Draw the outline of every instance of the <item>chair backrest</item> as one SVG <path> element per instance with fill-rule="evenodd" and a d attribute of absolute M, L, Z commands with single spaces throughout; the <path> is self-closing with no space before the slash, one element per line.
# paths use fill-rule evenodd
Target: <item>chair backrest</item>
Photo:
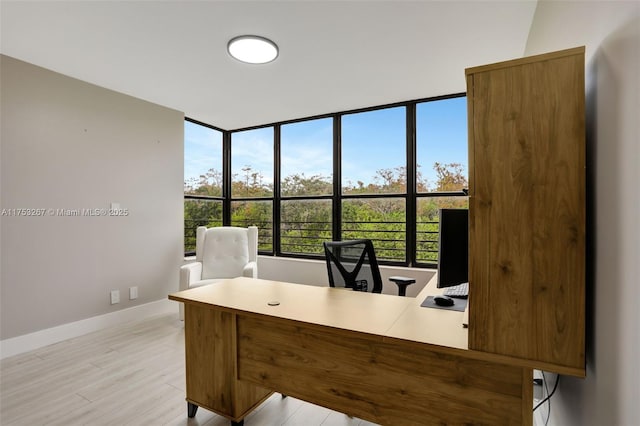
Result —
<path fill-rule="evenodd" d="M 350 288 L 356 291 L 363 291 L 377 293 L 381 293 L 382 289 L 382 281 L 372 241 L 365 239 L 358 240 L 327 242 L 323 243 L 329 279 L 329 283 L 331 287 L 341 287 Z"/>
<path fill-rule="evenodd" d="M 247 263 L 257 261 L 257 227 L 253 226 L 246 228 L 227 226 L 229 227 L 198 227 L 196 231 L 196 261 L 202 262 L 203 266 L 202 273 L 202 279 L 221 278 L 231 278 L 242 276 L 243 269 Z"/>

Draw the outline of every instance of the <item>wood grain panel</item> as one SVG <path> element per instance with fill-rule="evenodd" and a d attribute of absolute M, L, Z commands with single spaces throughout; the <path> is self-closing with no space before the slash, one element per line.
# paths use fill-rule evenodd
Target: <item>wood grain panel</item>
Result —
<path fill-rule="evenodd" d="M 527 98 L 522 92 L 526 90 L 526 85 L 518 84 L 520 77 L 510 69 L 501 69 L 473 77 L 475 89 L 484 88 L 484 95 L 480 100 L 474 99 L 474 117 L 482 131 L 476 134 L 475 161 L 476 169 L 475 181 L 480 183 L 477 196 L 481 206 L 473 213 L 477 216 L 476 229 L 481 229 L 489 241 L 480 239 L 482 248 L 477 257 L 486 256 L 490 261 L 484 276 L 474 278 L 482 280 L 477 287 L 485 290 L 484 297 L 487 303 L 482 310 L 486 315 L 486 322 L 474 323 L 474 327 L 485 327 L 485 340 L 483 350 L 528 358 L 534 349 L 530 340 L 522 339 L 521 331 L 532 329 L 531 295 L 532 291 L 531 261 L 532 237 L 531 233 L 532 215 L 532 140 L 526 134 L 527 121 L 532 118 L 522 111 Z M 490 176 L 483 175 L 490 169 Z"/>
<path fill-rule="evenodd" d="M 303 323 L 238 315 L 238 374 L 239 378 L 321 405 L 381 424 L 406 425 L 424 424 L 531 424 L 531 395 L 524 395 L 524 387 L 531 387 L 531 370 L 494 364 L 429 350 L 429 346 L 413 343 L 404 346 L 400 340 L 385 344 L 380 337 L 330 328 L 322 329 L 306 327 Z M 522 379 L 529 376 L 525 386 Z"/>
<path fill-rule="evenodd" d="M 569 369 L 584 376 L 584 313 L 585 222 L 584 47 L 515 61 L 467 70 L 470 140 L 470 269 L 469 348 L 539 362 L 547 368 L 554 365 L 565 372 Z"/>
<path fill-rule="evenodd" d="M 522 424 L 524 425 L 528 424 L 533 426 L 532 412 L 531 401 L 533 401 L 533 393 L 534 395 L 533 387 L 531 384 L 533 380 L 533 369 L 522 369 Z"/>
<path fill-rule="evenodd" d="M 194 306 L 185 305 L 185 347 L 187 399 L 196 404 L 216 412 L 231 415 L 233 407 L 231 399 L 233 377 L 227 374 L 216 374 L 216 370 L 222 371 L 227 370 L 233 371 L 234 359 L 231 345 L 224 343 L 230 341 L 232 337 L 232 314 Z"/>
<path fill-rule="evenodd" d="M 534 168 L 534 173 L 537 177 L 532 208 L 534 212 L 533 277 L 533 309 L 538 328 L 534 334 L 540 336 L 544 334 L 546 338 L 537 340 L 537 359 L 575 366 L 584 366 L 585 289 L 585 149 L 584 96 L 578 96 L 584 92 L 584 58 L 578 54 L 570 57 L 559 58 L 550 63 L 537 66 L 535 70 L 536 83 L 550 89 L 540 100 L 543 110 L 552 111 L 538 129 Z"/>
<path fill-rule="evenodd" d="M 238 383 L 236 376 L 236 314 L 185 303 L 185 344 L 187 401 L 233 419 L 240 419 L 255 406 L 268 397 L 273 392 L 247 383 Z"/>

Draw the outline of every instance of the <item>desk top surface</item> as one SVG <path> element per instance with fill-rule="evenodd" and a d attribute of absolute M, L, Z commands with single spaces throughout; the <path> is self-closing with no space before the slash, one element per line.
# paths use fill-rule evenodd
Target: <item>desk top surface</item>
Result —
<path fill-rule="evenodd" d="M 169 299 L 190 304 L 202 304 L 229 310 L 274 317 L 345 330 L 377 335 L 383 338 L 393 338 L 460 349 L 468 349 L 468 338 L 467 329 L 462 327 L 464 313 L 454 311 L 420 307 L 421 302 L 429 295 L 441 293 L 440 289 L 435 288 L 435 278 L 429 282 L 416 298 L 356 292 L 340 289 L 240 277 L 219 282 L 214 284 L 183 291 L 169 295 Z M 269 305 L 272 302 L 279 302 L 276 306 Z"/>

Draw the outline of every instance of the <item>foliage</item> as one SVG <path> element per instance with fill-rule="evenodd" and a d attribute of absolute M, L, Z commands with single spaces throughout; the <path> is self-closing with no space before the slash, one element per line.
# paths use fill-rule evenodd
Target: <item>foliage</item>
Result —
<path fill-rule="evenodd" d="M 467 188 L 467 180 L 464 174 L 462 165 L 458 163 L 442 164 L 438 162 L 435 162 L 433 167 L 437 175 L 437 181 L 435 191 L 445 192 L 448 191 L 459 191 L 463 188 Z"/>
<path fill-rule="evenodd" d="M 210 196 L 215 196 L 219 197 L 222 196 L 222 189 L 223 181 L 222 172 L 210 168 L 204 175 L 200 175 L 199 178 L 193 178 L 184 182 L 184 194 Z"/>
<path fill-rule="evenodd" d="M 404 261 L 406 248 L 406 209 L 404 196 L 407 186 L 407 175 L 405 166 L 378 170 L 371 183 L 358 182 L 345 184 L 342 189 L 344 194 L 358 195 L 369 194 L 397 194 L 401 197 L 344 199 L 342 205 L 342 240 L 368 238 L 374 241 L 378 259 Z M 438 208 L 465 208 L 468 204 L 467 197 L 439 196 L 428 196 L 429 192 L 459 191 L 468 185 L 462 165 L 455 163 L 445 164 L 435 163 L 433 167 L 438 179 L 431 187 L 418 169 L 416 185 L 419 193 L 426 194 L 419 197 L 417 203 L 417 254 L 419 262 L 435 262 L 437 257 Z M 317 200 L 301 199 L 281 201 L 281 250 L 286 253 L 322 254 L 322 241 L 332 240 L 332 200 Z M 273 246 L 273 204 L 271 200 L 237 200 L 232 202 L 231 224 L 235 226 L 256 225 L 259 229 L 259 249 L 271 251 Z M 195 248 L 195 227 L 200 226 L 220 226 L 222 222 L 222 200 L 185 200 L 185 244 L 187 252 Z M 281 195 L 301 197 L 332 194 L 333 186 L 330 176 L 295 174 L 283 178 L 281 182 Z M 273 197 L 273 184 L 265 183 L 263 175 L 247 166 L 242 169 L 243 175 L 232 175 L 232 197 L 237 198 Z M 222 197 L 222 172 L 210 168 L 207 173 L 185 184 L 185 194 Z"/>
<path fill-rule="evenodd" d="M 270 197 L 273 193 L 273 185 L 264 182 L 264 176 L 259 172 L 251 170 L 253 169 L 249 166 L 244 166 L 242 170 L 244 174 L 240 177 L 236 174 L 232 174 L 232 184 L 231 193 L 233 198 L 264 197 Z"/>
<path fill-rule="evenodd" d="M 332 207 L 331 200 L 287 200 L 282 202 L 281 211 L 281 248 L 284 253 L 322 254 L 322 241 L 331 240 L 332 222 Z"/>
<path fill-rule="evenodd" d="M 281 186 L 281 194 L 284 196 L 300 196 L 323 195 L 330 195 L 333 191 L 333 185 L 330 178 L 319 175 L 314 175 L 310 177 L 306 177 L 304 173 L 300 174 L 301 175 L 296 174 L 285 177 L 282 181 Z"/>
<path fill-rule="evenodd" d="M 231 226 L 241 226 L 239 227 L 256 226 L 259 230 L 259 237 L 258 246 L 259 250 L 271 251 L 273 246 L 272 227 L 273 222 L 272 213 L 272 201 L 233 201 L 231 208 Z"/>
<path fill-rule="evenodd" d="M 202 226 L 210 227 L 222 225 L 222 201 L 218 200 L 193 200 L 192 199 L 184 201 L 184 234 L 185 252 L 191 252 L 195 251 L 196 235 L 196 231 L 197 227 Z"/>

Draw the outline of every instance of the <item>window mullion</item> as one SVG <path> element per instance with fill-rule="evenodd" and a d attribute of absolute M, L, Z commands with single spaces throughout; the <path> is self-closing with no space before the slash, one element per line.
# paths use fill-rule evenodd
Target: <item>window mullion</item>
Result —
<path fill-rule="evenodd" d="M 223 226 L 229 226 L 231 223 L 231 193 L 232 185 L 231 162 L 231 132 L 227 131 L 223 131 L 223 186 L 222 190 L 223 196 Z"/>
<path fill-rule="evenodd" d="M 341 232 L 342 224 L 342 192 L 341 139 L 341 115 L 337 114 L 333 116 L 333 199 L 332 232 L 332 239 L 339 242 L 342 238 Z"/>
<path fill-rule="evenodd" d="M 417 227 L 416 223 L 417 219 L 417 203 L 416 199 L 417 185 L 416 135 L 416 103 L 411 103 L 407 105 L 406 114 L 406 138 L 407 166 L 406 170 L 407 174 L 406 179 L 407 179 L 406 220 L 406 254 L 405 259 L 409 266 L 415 265 L 416 261 L 417 232 L 416 231 Z"/>
<path fill-rule="evenodd" d="M 273 252 L 276 256 L 281 254 L 281 125 L 278 124 L 274 126 L 274 165 L 273 188 L 273 222 L 272 226 L 273 244 Z"/>

